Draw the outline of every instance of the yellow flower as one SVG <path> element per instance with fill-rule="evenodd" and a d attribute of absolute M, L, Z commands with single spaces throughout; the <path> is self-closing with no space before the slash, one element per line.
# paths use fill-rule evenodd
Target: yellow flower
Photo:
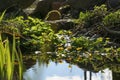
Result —
<path fill-rule="evenodd" d="M 83 47 L 79 47 L 75 49 L 78 51 L 83 49 L 81 48 Z"/>
<path fill-rule="evenodd" d="M 61 47 L 58 47 L 58 50 L 63 50 L 65 48 Z"/>
<path fill-rule="evenodd" d="M 90 53 L 87 55 L 92 56 L 92 54 Z"/>
<path fill-rule="evenodd" d="M 108 43 L 110 40 L 110 38 L 107 37 L 106 40 Z"/>
<path fill-rule="evenodd" d="M 72 32 L 70 31 L 67 33 L 72 34 Z"/>
<path fill-rule="evenodd" d="M 106 40 L 110 40 L 109 36 L 108 38 L 107 36 Z"/>
<path fill-rule="evenodd" d="M 63 45 L 61 44 L 56 45 L 59 47 L 60 47 Z"/>
<path fill-rule="evenodd" d="M 101 38 L 100 36 L 98 39 L 97 37 L 97 41 L 102 42 L 103 40 L 102 36 Z"/>
<path fill-rule="evenodd" d="M 80 60 L 81 60 L 81 59 L 80 55 L 77 59 Z"/>
<path fill-rule="evenodd" d="M 70 46 L 69 46 L 65 49 L 70 50 L 73 48 Z"/>

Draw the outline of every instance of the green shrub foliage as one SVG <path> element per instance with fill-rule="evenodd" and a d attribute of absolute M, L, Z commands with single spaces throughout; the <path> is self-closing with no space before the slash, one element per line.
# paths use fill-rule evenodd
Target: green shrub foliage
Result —
<path fill-rule="evenodd" d="M 94 10 L 84 12 L 80 12 L 79 17 L 78 21 L 77 19 L 78 24 L 79 24 L 85 27 L 89 27 L 97 23 L 102 21 L 104 17 L 108 14 L 107 7 L 104 5 L 100 5 L 102 6 L 96 6 L 95 5 Z"/>
<path fill-rule="evenodd" d="M 114 12 L 110 12 L 107 16 L 105 16 L 103 20 L 103 24 L 107 27 L 120 27 L 120 10 L 118 10 Z"/>

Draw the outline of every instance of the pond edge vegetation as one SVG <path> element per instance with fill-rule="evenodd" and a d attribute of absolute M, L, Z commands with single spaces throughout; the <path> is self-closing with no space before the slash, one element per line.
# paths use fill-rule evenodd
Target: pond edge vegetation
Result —
<path fill-rule="evenodd" d="M 49 58 L 53 57 L 53 59 L 57 59 L 60 61 L 63 59 L 71 63 L 71 61 L 78 64 L 83 63 L 81 62 L 92 63 L 98 61 L 102 61 L 104 58 L 109 60 L 110 61 L 116 60 L 116 62 L 120 62 L 120 46 L 119 44 L 120 42 L 116 43 L 119 39 L 118 40 L 117 36 L 113 37 L 113 35 L 117 35 L 119 36 L 120 19 L 120 10 L 115 11 L 113 12 L 109 12 L 104 4 L 100 6 L 95 6 L 94 10 L 82 12 L 80 12 L 79 17 L 78 19 L 74 20 L 74 23 L 78 26 L 74 26 L 71 30 L 60 30 L 56 32 L 52 29 L 53 27 L 52 25 L 40 19 L 31 17 L 29 15 L 26 19 L 22 16 L 19 16 L 11 18 L 6 18 L 5 14 L 5 10 L 0 17 L 0 30 L 1 34 L 8 37 L 7 42 L 8 43 L 3 44 L 3 40 L 1 38 L 1 55 L 4 55 L 3 50 L 7 50 L 9 58 L 8 59 L 8 65 L 12 67 L 13 69 L 14 65 L 10 63 L 14 63 L 15 58 L 15 56 L 18 61 L 19 67 L 19 74 L 21 74 L 22 66 L 22 55 L 18 56 L 17 50 L 15 49 L 17 44 L 18 45 L 20 46 L 20 50 L 25 53 L 22 54 L 38 51 L 36 50 L 40 51 L 45 55 L 50 51 Z M 10 68 L 6 68 L 8 76 L 8 80 L 10 80 L 13 78 L 9 75 L 13 75 L 14 74 L 10 71 L 14 71 Z M 12 55 L 11 55 L 9 47 L 9 41 L 10 41 L 13 40 L 13 47 Z M 3 65 L 1 61 L 1 73 L 5 63 Z M 86 28 L 89 32 L 85 33 L 81 30 L 85 30 Z M 116 40 L 115 43 L 113 38 L 117 39 Z M 6 60 L 6 58 L 0 58 L 4 60 Z M 3 75 L 2 73 L 4 79 L 4 71 Z M 47 15 L 48 19 L 49 15 Z M 18 41 L 14 41 L 15 39 Z M 109 35 L 111 34 L 112 36 Z"/>

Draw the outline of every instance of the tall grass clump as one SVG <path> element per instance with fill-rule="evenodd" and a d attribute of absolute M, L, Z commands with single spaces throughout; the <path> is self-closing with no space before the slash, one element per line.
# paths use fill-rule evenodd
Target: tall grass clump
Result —
<path fill-rule="evenodd" d="M 14 76 L 14 72 L 16 72 L 14 70 L 16 65 L 15 62 L 16 60 L 17 62 L 19 73 L 18 72 L 19 76 L 16 76 L 19 78 L 17 80 L 22 80 L 22 56 L 20 53 L 20 57 L 16 49 L 15 41 L 15 37 L 13 37 L 13 40 L 12 49 L 9 44 L 10 44 L 8 39 L 2 40 L 1 35 L 0 38 L 0 73 L 1 77 L 0 75 L 0 80 L 16 80 L 14 78 L 16 78 L 12 76 Z"/>

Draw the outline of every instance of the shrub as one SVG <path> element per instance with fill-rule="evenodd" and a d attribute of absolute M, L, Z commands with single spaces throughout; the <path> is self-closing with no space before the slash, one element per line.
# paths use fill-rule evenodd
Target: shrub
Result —
<path fill-rule="evenodd" d="M 105 5 L 100 5 L 102 6 L 96 6 L 95 5 L 94 10 L 83 12 L 85 13 L 81 12 L 80 13 L 79 18 L 77 22 L 81 25 L 81 23 L 84 27 L 88 27 L 93 25 L 99 22 L 102 22 L 102 20 L 107 14 L 108 13 L 107 8 Z"/>
<path fill-rule="evenodd" d="M 105 17 L 103 20 L 103 22 L 104 26 L 109 27 L 120 27 L 120 10 L 116 10 L 118 11 L 112 12 L 106 16 Z"/>

